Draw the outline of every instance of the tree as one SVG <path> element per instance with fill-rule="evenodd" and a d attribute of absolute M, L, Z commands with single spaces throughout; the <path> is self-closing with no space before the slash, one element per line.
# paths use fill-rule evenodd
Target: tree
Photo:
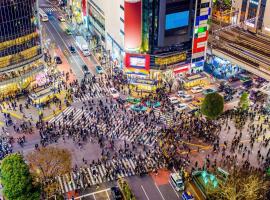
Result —
<path fill-rule="evenodd" d="M 249 106 L 249 94 L 247 92 L 243 92 L 240 98 L 239 105 L 240 109 L 243 111 L 244 111 L 248 110 Z"/>
<path fill-rule="evenodd" d="M 214 119 L 218 117 L 223 111 L 224 107 L 224 100 L 222 96 L 220 94 L 216 93 L 209 93 L 211 94 L 207 94 L 201 106 L 201 110 L 202 114 L 206 116 L 206 117 L 210 119 Z"/>
<path fill-rule="evenodd" d="M 30 170 L 30 171 L 36 179 L 36 181 L 42 184 L 43 188 L 43 189 L 47 194 L 48 195 L 52 195 L 56 191 L 55 182 L 53 182 L 53 181 L 55 177 L 63 175 L 71 171 L 71 154 L 67 149 L 63 149 L 55 147 L 42 147 L 30 153 L 26 156 L 27 161 L 29 162 Z"/>
<path fill-rule="evenodd" d="M 215 189 L 211 190 L 208 191 L 208 198 L 214 200 L 247 200 L 256 199 L 261 200 L 265 199 L 266 192 L 269 186 L 268 182 L 267 182 L 261 177 L 263 176 L 255 172 L 249 171 L 243 173 L 242 171 L 236 171 L 231 175 L 229 175 L 228 179 L 224 182 L 219 181 L 219 187 Z"/>
<path fill-rule="evenodd" d="M 9 200 L 39 200 L 40 198 L 40 191 L 38 187 L 33 185 L 32 178 L 31 174 L 30 174 L 28 165 L 25 162 L 22 155 L 18 154 L 11 154 L 4 158 L 1 165 L 1 181 L 3 185 L 3 192 L 5 197 Z"/>

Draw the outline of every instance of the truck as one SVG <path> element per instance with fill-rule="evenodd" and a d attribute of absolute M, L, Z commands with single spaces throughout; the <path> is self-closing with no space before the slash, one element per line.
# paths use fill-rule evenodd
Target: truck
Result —
<path fill-rule="evenodd" d="M 82 37 L 84 36 L 76 36 L 76 43 L 79 48 L 82 52 L 84 56 L 89 56 L 90 54 L 89 47 L 88 49 L 88 44 L 84 38 Z"/>

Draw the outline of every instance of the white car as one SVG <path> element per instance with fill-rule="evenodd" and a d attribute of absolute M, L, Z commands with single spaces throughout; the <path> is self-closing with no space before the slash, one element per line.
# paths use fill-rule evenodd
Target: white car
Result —
<path fill-rule="evenodd" d="M 179 103 L 179 102 L 178 98 L 174 97 L 169 97 L 169 100 L 171 104 L 175 104 Z"/>
<path fill-rule="evenodd" d="M 187 109 L 188 108 L 187 104 L 183 103 L 179 103 L 181 104 L 177 104 L 175 107 L 176 110 L 178 111 L 182 111 Z"/>
<path fill-rule="evenodd" d="M 110 88 L 109 91 L 110 91 L 110 95 L 114 98 L 119 98 L 119 94 L 120 95 L 118 91 L 114 88 Z"/>
<path fill-rule="evenodd" d="M 62 16 L 58 16 L 58 20 L 61 22 L 65 22 L 65 18 Z"/>
<path fill-rule="evenodd" d="M 192 93 L 199 93 L 203 91 L 203 88 L 199 86 L 195 86 L 197 87 L 193 87 L 191 90 Z"/>
<path fill-rule="evenodd" d="M 177 93 L 178 96 L 181 97 L 185 95 L 185 91 L 183 90 L 179 90 Z"/>
<path fill-rule="evenodd" d="M 193 100 L 193 96 L 186 94 L 188 95 L 183 95 L 181 98 L 181 100 L 185 102 L 192 101 Z"/>

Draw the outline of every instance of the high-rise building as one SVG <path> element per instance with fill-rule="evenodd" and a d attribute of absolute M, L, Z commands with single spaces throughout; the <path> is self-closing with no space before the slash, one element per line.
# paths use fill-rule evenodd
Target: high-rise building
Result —
<path fill-rule="evenodd" d="M 265 34 L 270 35 L 270 12 L 266 12 L 270 10 L 270 0 L 237 0 L 233 5 L 234 9 L 239 11 L 238 18 L 238 24 L 242 24 L 243 27 L 253 32 L 261 32 Z"/>
<path fill-rule="evenodd" d="M 40 60 L 42 56 L 41 36 L 40 35 L 39 22 L 37 6 L 37 0 L 1 0 L 0 3 L 0 93 L 3 95 L 11 93 L 20 89 L 26 88 L 35 79 L 35 75 L 44 68 Z"/>
<path fill-rule="evenodd" d="M 117 59 L 117 63 L 123 66 L 124 70 L 129 77 L 131 83 L 141 85 L 145 89 L 149 89 L 165 76 L 175 77 L 179 74 L 194 73 L 201 71 L 203 67 L 206 54 L 208 34 L 208 29 L 209 17 L 211 13 L 211 0 L 116 0 L 111 3 L 104 0 L 88 0 L 89 15 L 90 21 L 90 30 L 96 34 L 105 45 L 105 48 L 110 50 L 113 59 Z"/>

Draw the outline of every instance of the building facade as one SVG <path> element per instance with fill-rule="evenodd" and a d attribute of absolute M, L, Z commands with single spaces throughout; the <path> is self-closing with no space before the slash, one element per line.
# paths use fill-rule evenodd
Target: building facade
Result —
<path fill-rule="evenodd" d="M 242 24 L 243 27 L 253 32 L 261 32 L 265 34 L 270 35 L 270 12 L 266 12 L 270 10 L 270 0 L 238 0 L 240 1 L 236 1 L 233 5 L 234 9 L 239 11 L 238 18 L 238 24 Z"/>
<path fill-rule="evenodd" d="M 89 16 L 90 23 L 89 24 L 91 31 L 98 35 L 106 49 L 110 51 L 113 60 L 115 60 L 130 78 L 130 83 L 142 86 L 145 91 L 155 87 L 164 76 L 176 77 L 180 74 L 191 73 L 195 73 L 201 71 L 203 67 L 206 54 L 209 22 L 209 17 L 211 13 L 211 4 L 210 0 L 116 0 L 112 1 L 92 0 L 88 0 Z"/>
<path fill-rule="evenodd" d="M 44 68 L 40 60 L 43 54 L 42 49 L 39 25 L 39 20 L 36 0 L 16 0 L 12 1 L 8 0 L 1 0 L 0 3 L 0 92 L 2 95 L 26 88 L 35 79 L 35 75 Z"/>

